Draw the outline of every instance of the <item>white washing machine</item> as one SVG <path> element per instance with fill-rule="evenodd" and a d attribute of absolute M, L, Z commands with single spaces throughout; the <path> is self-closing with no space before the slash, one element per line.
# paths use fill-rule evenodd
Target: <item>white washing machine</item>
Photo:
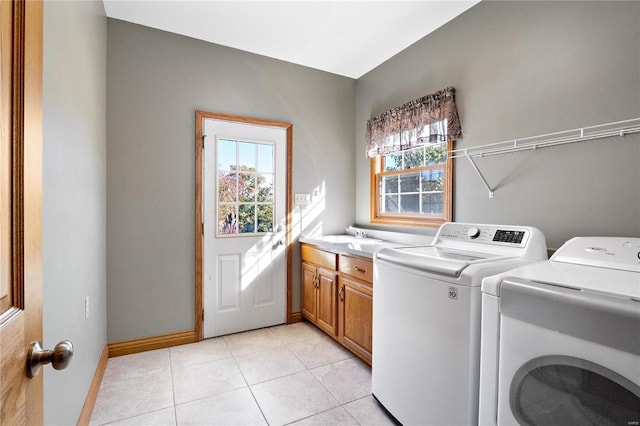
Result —
<path fill-rule="evenodd" d="M 533 227 L 446 223 L 441 226 L 431 245 L 380 250 L 374 257 L 374 271 L 372 391 L 377 400 L 400 422 L 406 425 L 464 425 L 477 424 L 481 294 L 480 287 L 482 278 L 528 263 L 547 259 L 545 236 Z"/>
<path fill-rule="evenodd" d="M 640 238 L 581 237 L 569 240 L 549 260 L 521 267 L 484 280 L 482 286 L 482 330 L 479 421 L 480 425 L 640 425 Z"/>

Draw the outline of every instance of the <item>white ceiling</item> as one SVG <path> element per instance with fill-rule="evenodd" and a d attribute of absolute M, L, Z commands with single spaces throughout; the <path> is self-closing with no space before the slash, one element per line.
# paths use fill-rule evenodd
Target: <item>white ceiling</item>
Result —
<path fill-rule="evenodd" d="M 253 1 L 119 0 L 104 0 L 106 16 L 203 40 L 353 78 L 358 78 L 479 2 L 479 0 L 417 1 L 357 1 L 273 1 L 269 0 Z"/>

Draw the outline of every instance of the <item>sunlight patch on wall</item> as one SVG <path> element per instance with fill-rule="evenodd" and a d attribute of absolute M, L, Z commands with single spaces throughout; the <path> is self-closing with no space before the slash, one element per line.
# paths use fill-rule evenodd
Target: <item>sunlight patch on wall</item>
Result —
<path fill-rule="evenodd" d="M 311 236 L 322 235 L 323 229 L 323 225 L 321 217 L 325 210 L 326 190 L 325 181 L 322 181 L 319 185 L 314 188 L 311 197 L 311 202 L 307 205 L 296 205 L 293 210 L 292 237 L 292 241 L 297 239 L 301 236 Z"/>

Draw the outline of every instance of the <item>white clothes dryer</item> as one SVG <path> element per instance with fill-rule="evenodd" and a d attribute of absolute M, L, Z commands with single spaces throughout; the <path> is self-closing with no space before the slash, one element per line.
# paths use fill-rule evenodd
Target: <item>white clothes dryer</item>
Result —
<path fill-rule="evenodd" d="M 428 246 L 404 247 L 380 250 L 375 255 L 374 268 L 372 394 L 397 420 L 406 425 L 472 425 L 477 423 L 479 374 L 481 283 L 483 277 L 547 258 L 546 242 L 543 234 L 537 228 L 518 226 L 445 223 L 440 228 L 432 244 Z"/>
<path fill-rule="evenodd" d="M 548 260 L 528 265 L 482 280 L 482 319 L 479 418 L 480 425 L 636 425 L 640 424 L 640 238 L 581 237 L 569 240 Z"/>

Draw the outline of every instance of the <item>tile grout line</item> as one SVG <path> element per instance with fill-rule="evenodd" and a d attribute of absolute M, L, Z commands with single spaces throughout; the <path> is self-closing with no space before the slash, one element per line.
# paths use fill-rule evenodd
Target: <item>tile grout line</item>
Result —
<path fill-rule="evenodd" d="M 172 357 L 171 352 L 171 348 L 167 348 L 167 349 L 169 353 L 169 367 L 171 379 L 171 387 L 173 406 L 174 421 L 175 425 L 178 425 L 177 411 L 177 407 L 175 397 L 175 387 L 173 373 Z"/>
<path fill-rule="evenodd" d="M 252 388 L 250 387 L 252 386 L 248 386 L 248 389 L 260 412 L 263 417 L 264 420 L 267 425 L 271 425 L 270 424 L 262 408 L 256 398 Z"/>
<path fill-rule="evenodd" d="M 221 339 L 229 353 L 229 356 L 212 360 L 208 360 L 195 363 L 191 363 L 184 366 L 188 367 L 227 360 L 232 360 L 235 364 L 243 378 L 246 384 L 247 382 L 231 350 L 223 338 L 225 336 L 217 336 L 210 339 Z M 213 394 L 194 398 L 188 401 L 181 402 L 180 404 L 177 404 L 175 400 L 175 394 L 174 397 L 174 406 L 177 410 L 177 405 L 182 405 L 189 404 L 196 401 L 199 401 L 216 396 L 222 395 L 228 393 L 237 391 L 244 388 L 244 386 L 231 389 L 221 392 L 217 392 Z M 177 423 L 177 411 L 176 412 L 176 425 Z M 204 342 L 204 340 L 200 342 L 196 342 L 196 344 Z M 173 374 L 172 376 L 172 382 L 173 380 Z M 247 387 L 249 387 L 247 383 Z"/>
<path fill-rule="evenodd" d="M 132 419 L 161 411 L 173 407 L 165 407 L 143 413 L 135 414 L 130 416 L 112 420 L 105 423 L 101 423 L 96 426 L 107 426 L 112 423 L 124 421 Z M 141 375 L 113 381 L 107 383 L 107 385 L 125 382 L 140 379 L 146 376 L 152 375 L 158 373 L 147 373 Z M 170 356 L 169 348 L 160 350 L 167 350 L 169 357 L 169 371 L 171 376 L 172 384 L 172 395 L 173 393 L 173 380 L 171 367 Z M 175 414 L 175 400 L 173 405 L 174 409 L 174 420 L 177 425 L 177 420 Z M 107 369 L 109 364 L 107 362 Z"/>
<path fill-rule="evenodd" d="M 245 376 L 245 375 L 237 361 L 236 356 L 224 340 L 223 340 L 228 349 L 235 364 L 243 378 L 245 382 L 246 386 L 250 393 L 263 418 L 266 424 L 270 425 L 262 408 L 256 398 Z"/>
<path fill-rule="evenodd" d="M 328 409 L 294 421 L 289 423 L 290 424 L 306 419 L 310 418 L 315 416 L 329 411 L 339 407 L 343 409 L 353 421 L 359 425 L 361 425 L 345 407 L 345 405 L 358 401 L 372 395 L 371 393 L 360 398 L 357 398 L 344 404 L 341 403 L 337 398 L 318 378 L 312 371 L 313 370 L 322 367 L 351 359 L 355 359 L 361 361 L 356 357 L 349 353 L 349 357 L 344 359 L 331 362 L 324 364 L 318 365 L 312 368 L 307 366 L 294 352 L 290 350 L 290 351 L 302 364 L 306 369 L 316 380 L 338 403 L 338 407 L 333 407 Z M 319 338 L 326 339 L 331 342 L 331 338 L 328 336 L 321 335 Z M 311 340 L 310 338 L 305 340 Z"/>
<path fill-rule="evenodd" d="M 304 371 L 293 373 L 283 376 L 266 381 L 260 383 L 265 383 L 269 381 L 276 380 L 281 378 L 290 376 L 304 372 L 310 373 L 313 378 L 317 381 L 338 404 L 336 407 L 332 407 L 326 410 L 316 413 L 310 415 L 293 421 L 286 424 L 291 424 L 306 419 L 342 406 L 340 402 L 332 392 L 322 383 L 320 381 L 311 370 L 321 366 L 317 366 L 312 368 L 307 366 L 289 347 L 289 346 L 297 343 L 301 343 L 313 339 L 311 338 L 307 339 L 302 339 L 298 341 L 289 343 L 282 346 L 294 356 L 301 364 L 305 369 Z M 348 411 L 347 413 L 355 422 L 359 424 Z M 320 336 L 320 338 L 324 338 L 326 336 Z M 324 365 L 329 365 L 333 363 L 324 364 Z"/>
<path fill-rule="evenodd" d="M 308 370 L 317 382 L 335 399 L 339 406 L 331 408 L 320 413 L 317 413 L 313 415 L 317 415 L 335 408 L 340 407 L 344 409 L 347 413 L 356 423 L 360 424 L 351 414 L 338 399 L 331 391 L 330 389 L 325 386 L 311 370 Z M 339 362 L 343 362 L 345 360 L 341 360 L 331 363 L 323 365 L 324 366 L 334 364 Z M 323 366 L 319 366 L 314 368 L 319 368 Z M 353 402 L 352 400 L 348 403 Z M 311 417 L 313 416 L 308 416 Z"/>
<path fill-rule="evenodd" d="M 258 385 L 302 373 L 307 371 L 316 381 L 320 382 L 311 371 L 311 368 L 306 365 L 289 347 L 290 345 L 307 341 L 319 337 L 323 338 L 325 336 L 316 336 L 287 343 L 283 343 L 272 348 L 257 351 L 244 354 L 235 355 L 231 349 L 232 356 L 246 383 L 249 390 L 268 426 L 270 424 L 266 416 L 253 391 L 252 386 Z M 249 384 L 237 360 L 236 356 L 245 356 L 253 354 L 266 352 L 277 349 L 285 349 L 293 355 L 300 363 L 304 368 L 304 370 L 288 374 L 260 382 L 255 383 L 252 385 Z M 338 404 L 338 406 L 330 408 L 330 409 L 301 418 L 288 423 L 287 424 L 293 423 L 335 408 L 341 406 L 341 404 L 333 394 L 320 383 L 321 385 Z M 269 330 L 270 334 L 277 339 L 272 330 Z M 353 418 L 350 413 L 347 412 L 351 418 Z"/>

